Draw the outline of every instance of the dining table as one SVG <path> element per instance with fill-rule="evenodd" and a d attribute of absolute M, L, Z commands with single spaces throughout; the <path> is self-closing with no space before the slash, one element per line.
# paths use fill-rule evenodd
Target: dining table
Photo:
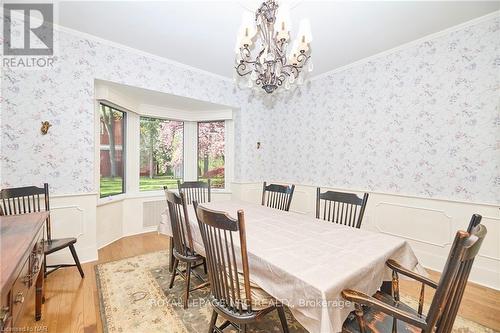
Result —
<path fill-rule="evenodd" d="M 251 281 L 257 284 L 269 294 L 285 304 L 299 323 L 310 333 L 322 333 L 341 332 L 343 323 L 354 308 L 353 304 L 343 299 L 340 292 L 345 289 L 353 289 L 372 296 L 380 287 L 382 282 L 391 280 L 391 271 L 385 264 L 388 259 L 394 259 L 407 268 L 426 275 L 424 268 L 420 265 L 412 249 L 406 240 L 378 232 L 354 228 L 321 220 L 305 214 L 283 211 L 248 202 L 236 200 L 203 203 L 199 205 L 207 208 L 225 212 L 230 216 L 236 218 L 238 210 L 244 210 L 248 256 Z M 195 251 L 202 255 L 206 254 L 193 206 L 189 204 L 187 213 Z M 163 214 L 158 232 L 172 237 L 168 208 Z"/>

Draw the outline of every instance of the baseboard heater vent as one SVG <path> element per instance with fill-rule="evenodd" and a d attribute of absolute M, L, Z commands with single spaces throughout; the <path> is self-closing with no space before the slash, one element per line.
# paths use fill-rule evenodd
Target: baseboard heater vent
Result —
<path fill-rule="evenodd" d="M 151 201 L 143 203 L 143 227 L 148 228 L 146 227 L 151 227 L 158 226 L 161 220 L 161 215 L 167 207 L 165 200 L 161 200 L 157 201 Z"/>

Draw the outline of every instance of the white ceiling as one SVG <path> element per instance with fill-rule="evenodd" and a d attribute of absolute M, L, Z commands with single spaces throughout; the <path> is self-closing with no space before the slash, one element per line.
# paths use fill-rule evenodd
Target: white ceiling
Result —
<path fill-rule="evenodd" d="M 243 12 L 258 5 L 259 1 L 244 0 L 238 1 L 81 1 L 59 2 L 59 24 L 118 43 L 227 77 L 233 77 L 234 50 L 236 38 Z M 291 9 L 292 34 L 297 31 L 300 18 L 310 19 L 313 38 L 312 44 L 314 68 L 313 76 L 344 66 L 364 58 L 500 9 L 500 1 L 386 1 L 351 2 L 347 1 L 305 1 L 289 0 Z"/>

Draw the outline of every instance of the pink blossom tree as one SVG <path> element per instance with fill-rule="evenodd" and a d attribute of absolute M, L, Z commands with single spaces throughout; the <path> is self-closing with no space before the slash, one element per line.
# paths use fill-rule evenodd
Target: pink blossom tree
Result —
<path fill-rule="evenodd" d="M 215 122 L 202 122 L 198 124 L 198 159 L 199 175 L 203 177 L 211 170 L 219 168 L 222 173 L 219 177 L 223 176 L 224 157 L 225 145 L 225 125 L 224 121 L 217 121 Z"/>

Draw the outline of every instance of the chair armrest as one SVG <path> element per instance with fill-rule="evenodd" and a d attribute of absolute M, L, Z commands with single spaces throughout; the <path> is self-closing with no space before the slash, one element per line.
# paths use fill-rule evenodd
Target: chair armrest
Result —
<path fill-rule="evenodd" d="M 422 329 L 426 329 L 427 325 L 426 321 L 422 318 L 415 315 L 407 312 L 383 302 L 375 298 L 354 290 L 348 289 L 344 289 L 342 293 L 343 298 L 349 301 L 362 305 L 366 305 L 370 307 L 378 310 L 398 319 L 420 328 Z"/>
<path fill-rule="evenodd" d="M 435 289 L 437 289 L 438 285 L 433 281 L 421 275 L 407 269 L 402 266 L 397 262 L 395 260 L 389 259 L 386 263 L 386 265 L 394 271 L 411 278 Z"/>

